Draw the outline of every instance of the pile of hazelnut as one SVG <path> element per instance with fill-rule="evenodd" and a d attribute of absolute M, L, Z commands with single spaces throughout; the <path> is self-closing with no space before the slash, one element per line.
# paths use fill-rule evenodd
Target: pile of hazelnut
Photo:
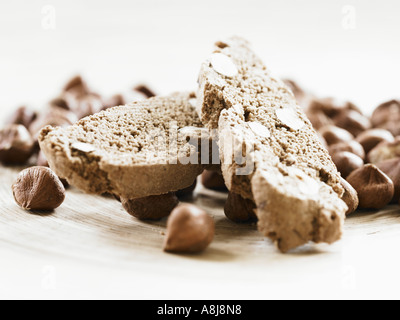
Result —
<path fill-rule="evenodd" d="M 44 155 L 40 150 L 38 142 L 38 135 L 42 128 L 48 125 L 57 126 L 70 126 L 82 118 L 113 106 L 122 105 L 129 101 L 144 99 L 155 95 L 148 87 L 141 85 L 134 88 L 129 95 L 118 94 L 105 98 L 91 90 L 81 76 L 76 76 L 66 83 L 58 97 L 52 99 L 44 109 L 38 112 L 24 106 L 20 107 L 10 115 L 0 130 L 0 163 L 7 166 L 25 166 L 29 167 L 21 172 L 12 188 L 15 200 L 23 208 L 29 210 L 46 211 L 55 209 L 61 205 L 65 197 L 65 189 L 68 185 L 66 181 L 57 177 L 48 167 L 48 163 Z"/>
<path fill-rule="evenodd" d="M 356 106 L 350 102 L 339 103 L 332 98 L 318 98 L 300 88 L 294 81 L 289 80 L 285 81 L 291 88 L 300 104 L 304 109 L 314 127 L 319 134 L 322 142 L 328 150 L 342 177 L 342 184 L 345 190 L 344 200 L 349 206 L 348 214 L 353 213 L 357 208 L 364 209 L 381 209 L 390 204 L 399 204 L 400 198 L 400 100 L 392 100 L 379 105 L 373 112 L 371 116 L 367 116 Z"/>
<path fill-rule="evenodd" d="M 50 101 L 46 107 L 39 113 L 24 106 L 19 108 L 9 117 L 4 125 L 0 130 L 0 163 L 7 166 L 24 166 L 28 168 L 20 172 L 12 188 L 15 201 L 20 207 L 28 211 L 51 211 L 59 207 L 65 200 L 67 181 L 61 179 L 48 167 L 48 163 L 44 155 L 40 150 L 37 138 L 42 128 L 48 125 L 57 126 L 70 126 L 82 118 L 112 107 L 125 104 L 135 100 L 141 100 L 155 96 L 154 92 L 145 85 L 138 85 L 125 94 L 116 94 L 108 98 L 104 98 L 99 94 L 92 91 L 81 76 L 76 76 L 66 83 L 59 96 Z M 165 212 L 169 214 L 166 237 L 164 243 L 164 250 L 168 252 L 182 252 L 189 253 L 200 252 L 207 248 L 213 239 L 215 230 L 214 221 L 205 211 L 193 205 L 186 204 L 178 206 L 178 197 L 188 197 L 193 193 L 196 183 L 192 187 L 168 195 L 166 200 L 155 197 L 162 202 L 159 206 L 152 201 L 151 206 L 145 206 L 153 197 L 132 201 L 121 201 L 127 212 L 141 220 L 156 220 L 166 216 Z M 214 172 L 205 172 L 202 182 L 211 189 L 218 190 L 225 187 L 222 176 Z M 142 210 L 144 206 L 148 210 Z"/>

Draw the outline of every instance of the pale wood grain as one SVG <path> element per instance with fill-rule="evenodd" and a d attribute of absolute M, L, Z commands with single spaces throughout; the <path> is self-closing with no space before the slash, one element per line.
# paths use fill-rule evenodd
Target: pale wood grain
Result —
<path fill-rule="evenodd" d="M 58 280 L 57 290 L 49 292 L 55 297 L 74 296 L 78 292 L 69 289 L 78 288 L 85 297 L 121 296 L 154 298 L 170 293 L 172 297 L 189 298 L 206 295 L 210 297 L 229 298 L 269 298 L 274 291 L 273 297 L 299 295 L 316 296 L 326 285 L 330 288 L 324 293 L 339 297 L 345 294 L 367 294 L 369 289 L 385 285 L 388 277 L 395 283 L 400 282 L 394 273 L 400 265 L 397 255 L 400 238 L 400 206 L 391 206 L 381 211 L 360 211 L 346 220 L 344 239 L 331 246 L 309 244 L 286 254 L 280 254 L 271 241 L 262 237 L 254 224 L 236 224 L 225 218 L 222 210 L 227 194 L 206 190 L 199 185 L 193 199 L 189 201 L 202 207 L 214 217 L 216 224 L 216 238 L 204 253 L 197 255 L 183 255 L 167 254 L 162 251 L 166 220 L 155 222 L 142 222 L 128 215 L 117 200 L 110 197 L 86 195 L 73 188 L 68 189 L 66 200 L 62 206 L 51 213 L 45 214 L 27 212 L 19 208 L 12 198 L 11 185 L 21 168 L 0 168 L 0 251 L 1 257 L 0 295 L 8 296 L 13 292 L 6 284 L 9 279 L 25 280 L 18 285 L 25 288 L 14 293 L 18 298 L 25 290 L 28 297 L 34 295 L 45 296 L 50 293 L 43 290 L 40 280 L 47 261 L 58 270 L 64 270 Z M 144 284 L 155 280 L 164 286 L 152 291 Z M 21 263 L 28 263 L 36 267 L 36 271 L 23 269 L 26 276 L 21 275 Z M 140 292 L 127 290 L 127 284 L 131 281 L 142 288 Z M 186 291 L 195 283 L 198 289 Z M 70 273 L 75 275 L 72 279 L 67 278 Z M 107 290 L 99 289 L 100 282 L 103 289 L 112 286 Z M 350 276 L 350 286 L 345 283 Z M 173 282 L 174 288 L 167 289 Z"/>

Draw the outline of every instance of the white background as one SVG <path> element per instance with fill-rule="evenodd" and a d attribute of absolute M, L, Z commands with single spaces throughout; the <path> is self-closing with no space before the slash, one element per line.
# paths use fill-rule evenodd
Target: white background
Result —
<path fill-rule="evenodd" d="M 275 74 L 295 79 L 306 88 L 322 96 L 332 96 L 353 101 L 368 114 L 382 101 L 399 97 L 400 51 L 400 2 L 393 0 L 281 0 L 277 1 L 245 0 L 204 0 L 200 1 L 178 0 L 115 0 L 111 1 L 79 0 L 14 0 L 0 2 L 0 118 L 22 103 L 39 109 L 58 93 L 64 82 L 77 73 L 81 73 L 93 88 L 105 94 L 111 94 L 126 90 L 140 82 L 145 82 L 162 94 L 172 91 L 195 89 L 200 62 L 209 54 L 215 41 L 227 36 L 240 35 L 249 39 L 260 56 Z M 301 274 L 291 268 L 295 262 L 302 263 L 307 258 L 299 257 L 294 263 L 291 257 L 275 254 L 269 266 L 277 273 L 266 273 L 263 278 L 271 287 L 260 288 L 255 281 L 245 287 L 247 274 L 237 275 L 243 285 L 237 288 L 228 278 L 221 287 L 209 288 L 203 279 L 194 279 L 197 290 L 188 297 L 202 297 L 208 293 L 210 298 L 244 297 L 240 288 L 248 288 L 248 298 L 266 297 L 274 298 L 274 291 L 280 293 L 277 297 L 298 298 L 303 297 L 325 298 L 319 294 L 335 284 L 336 278 L 325 277 L 334 268 L 342 272 L 335 255 L 324 255 L 323 270 L 312 266 Z M 357 291 L 359 298 L 371 294 L 388 298 L 397 293 L 397 287 L 390 289 L 393 274 L 397 275 L 399 259 L 385 248 L 386 239 L 395 251 L 398 246 L 383 234 L 381 242 L 368 242 L 359 255 L 353 255 L 367 237 L 356 237 L 357 232 L 355 227 L 349 238 L 356 245 L 341 248 L 340 242 L 333 250 L 358 267 L 362 290 Z M 52 272 L 43 268 L 43 262 L 35 260 L 27 252 L 15 252 L 1 263 L 8 273 L 2 272 L 1 285 L 3 295 L 11 290 L 13 296 L 35 296 L 35 281 L 23 283 L 22 279 L 34 279 L 38 272 Z M 163 278 L 162 272 L 141 277 L 147 270 L 124 270 L 121 276 L 134 275 L 127 283 L 132 291 L 123 292 L 113 287 L 115 298 L 129 292 L 136 297 L 152 298 L 164 298 L 172 291 L 171 297 L 188 298 L 185 284 L 176 285 L 175 279 Z M 103 297 L 102 284 L 99 280 L 99 274 L 117 278 L 110 267 L 91 272 L 92 265 L 69 265 L 69 261 L 56 266 L 59 274 L 71 275 L 62 278 L 70 292 L 63 295 L 83 297 Z M 78 292 L 72 284 L 74 279 L 89 291 Z M 313 286 L 307 287 L 309 279 L 315 274 L 321 277 Z M 49 8 L 55 12 L 54 23 L 48 21 Z M 333 291 L 332 296 L 340 299 L 342 291 Z M 345 297 L 356 298 L 350 290 Z M 20 286 L 13 280 L 21 278 Z M 377 256 L 371 257 L 371 247 Z M 151 279 L 152 286 L 144 286 Z M 146 291 L 137 293 L 137 287 Z M 230 268 L 226 263 L 221 268 Z M 390 224 L 393 230 L 398 226 Z M 388 266 L 392 272 L 386 273 Z"/>
<path fill-rule="evenodd" d="M 70 1 L 52 0 L 15 0 L 0 2 L 0 108 L 2 112 L 23 103 L 39 108 L 58 93 L 63 83 L 76 73 L 82 73 L 95 90 L 108 94 L 126 90 L 138 82 L 146 82 L 160 93 L 195 88 L 200 62 L 209 54 L 214 42 L 226 36 L 239 35 L 246 37 L 271 70 L 278 76 L 295 78 L 305 87 L 320 95 L 327 95 L 352 100 L 368 113 L 382 101 L 399 96 L 400 52 L 400 3 L 395 0 L 328 0 L 281 0 L 277 1 L 245 0 L 204 0 L 200 1 L 178 0 L 100 0 Z M 47 11 L 49 7 L 55 11 L 54 24 Z"/>

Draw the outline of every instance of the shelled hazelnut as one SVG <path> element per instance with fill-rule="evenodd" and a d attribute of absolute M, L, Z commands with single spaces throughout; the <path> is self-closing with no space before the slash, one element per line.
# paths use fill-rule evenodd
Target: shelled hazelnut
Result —
<path fill-rule="evenodd" d="M 345 152 L 350 152 L 356 155 L 362 159 L 363 160 L 365 159 L 366 155 L 364 149 L 361 144 L 354 140 L 350 141 L 334 144 L 328 147 L 328 150 L 331 155 L 333 155 L 337 153 L 347 151 Z"/>
<path fill-rule="evenodd" d="M 359 199 L 359 207 L 366 209 L 381 209 L 391 202 L 393 198 L 395 190 L 392 180 L 383 172 L 379 168 L 372 164 L 367 164 L 351 173 L 346 180 L 357 191 Z"/>
<path fill-rule="evenodd" d="M 63 202 L 65 198 L 65 188 L 57 176 L 49 168 L 43 167 L 32 167 L 22 171 L 19 175 L 15 183 L 13 184 L 12 189 L 15 200 L 18 205 L 24 209 L 29 210 L 50 211 L 60 206 Z"/>
<path fill-rule="evenodd" d="M 386 142 L 390 143 L 394 142 L 395 139 L 391 132 L 387 130 L 383 129 L 370 129 L 368 130 L 363 132 L 359 135 L 357 136 L 356 141 L 360 143 L 363 147 L 366 154 L 367 154 L 375 147 L 380 143 L 382 142 Z"/>
<path fill-rule="evenodd" d="M 346 130 L 356 137 L 363 132 L 371 128 L 371 124 L 369 118 L 363 115 L 356 111 L 352 110 L 344 110 L 334 117 L 334 121 L 335 125 Z"/>
<path fill-rule="evenodd" d="M 354 136 L 346 130 L 338 127 L 336 126 L 330 125 L 332 126 L 327 126 L 322 128 L 319 132 L 322 137 L 324 138 L 328 145 L 336 144 L 342 142 L 346 142 L 354 140 Z"/>
<path fill-rule="evenodd" d="M 205 211 L 194 205 L 184 204 L 186 205 L 181 205 L 175 208 L 168 219 L 167 226 L 167 232 L 164 244 L 164 251 L 178 253 L 197 253 L 206 249 L 213 240 L 215 231 L 215 224 L 213 218 L 206 213 Z"/>
<path fill-rule="evenodd" d="M 384 141 L 380 143 L 368 153 L 367 158 L 368 162 L 375 164 L 377 164 L 385 160 L 393 159 L 399 157 L 400 157 L 400 136 L 396 137 L 394 141 L 390 142 Z"/>
<path fill-rule="evenodd" d="M 33 121 L 37 118 L 37 113 L 34 111 L 24 106 L 23 106 L 21 107 L 20 107 L 11 114 L 8 118 L 5 123 L 6 125 L 13 124 L 17 124 L 25 126 L 28 130 Z"/>
<path fill-rule="evenodd" d="M 341 184 L 345 191 L 343 197 L 342 195 L 342 200 L 345 202 L 348 207 L 348 209 L 345 216 L 349 215 L 357 210 L 359 203 L 358 195 L 356 190 L 343 178 L 341 178 Z"/>
<path fill-rule="evenodd" d="M 385 160 L 376 165 L 381 170 L 393 181 L 395 190 L 394 196 L 392 202 L 397 204 L 400 199 L 400 156 L 399 158 L 389 159 L 390 160 Z"/>
<path fill-rule="evenodd" d="M 18 165 L 25 164 L 32 155 L 34 151 L 34 147 L 35 143 L 26 127 L 20 124 L 12 124 L 7 126 L 0 130 L 0 162 L 7 165 Z"/>
<path fill-rule="evenodd" d="M 244 199 L 244 198 L 237 194 L 230 192 L 227 201 L 225 205 L 224 212 L 227 218 L 234 222 L 240 223 L 245 222 L 253 221 L 257 221 L 257 217 L 255 213 L 256 206 L 254 202 L 248 199 Z"/>
<path fill-rule="evenodd" d="M 119 198 L 125 210 L 131 215 L 141 220 L 159 220 L 169 215 L 174 208 L 179 204 L 179 200 L 174 193 L 167 193 L 169 194 L 151 196 L 135 199 L 131 199 Z"/>
<path fill-rule="evenodd" d="M 364 161 L 358 156 L 350 152 L 344 151 L 340 152 L 338 152 L 332 155 L 332 159 L 338 170 L 344 178 L 348 177 L 353 171 L 357 169 L 362 167 L 364 165 Z"/>

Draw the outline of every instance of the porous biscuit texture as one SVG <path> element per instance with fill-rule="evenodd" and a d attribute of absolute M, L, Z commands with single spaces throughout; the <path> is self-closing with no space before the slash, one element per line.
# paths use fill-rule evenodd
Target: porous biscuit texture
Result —
<path fill-rule="evenodd" d="M 277 243 L 280 250 L 284 252 L 310 241 L 331 243 L 340 239 L 347 205 L 340 199 L 344 191 L 340 183 L 340 176 L 328 153 L 319 140 L 317 134 L 304 113 L 296 103 L 294 95 L 282 81 L 272 75 L 260 59 L 254 54 L 246 40 L 235 37 L 222 42 L 217 42 L 212 57 L 203 63 L 200 71 L 197 110 L 204 124 L 209 128 L 218 128 L 222 172 L 227 186 L 230 191 L 256 202 L 259 230 Z M 218 58 L 217 62 L 224 61 L 215 69 L 213 55 L 225 55 L 225 59 Z M 224 72 L 224 65 L 229 72 Z M 232 65 L 237 69 L 234 73 Z"/>
<path fill-rule="evenodd" d="M 196 178 L 203 170 L 203 166 L 195 160 L 199 158 L 197 148 L 189 143 L 186 138 L 188 129 L 202 128 L 202 124 L 193 106 L 193 100 L 196 96 L 192 93 L 175 93 L 166 97 L 157 97 L 123 106 L 114 107 L 83 119 L 68 128 L 59 128 L 47 127 L 42 130 L 39 139 L 40 145 L 52 169 L 61 177 L 67 179 L 70 184 L 86 192 L 98 194 L 108 192 L 127 199 L 134 199 L 176 191 L 190 186 Z M 184 129 L 185 135 L 179 133 Z"/>

